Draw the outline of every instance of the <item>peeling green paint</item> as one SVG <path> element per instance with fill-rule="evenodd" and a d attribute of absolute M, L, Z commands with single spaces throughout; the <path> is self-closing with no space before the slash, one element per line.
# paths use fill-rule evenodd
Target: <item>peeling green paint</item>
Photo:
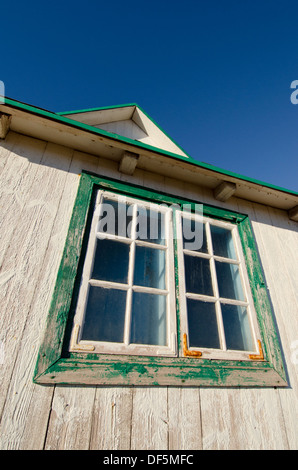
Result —
<path fill-rule="evenodd" d="M 262 343 L 265 357 L 272 365 L 284 381 L 286 381 L 285 368 L 283 362 L 282 356 L 270 301 L 259 256 L 250 221 L 247 217 L 239 226 L 239 233 L 246 262 L 246 266 L 249 278 L 256 312 L 262 338 Z"/>
<path fill-rule="evenodd" d="M 109 369 L 112 376 L 113 373 L 120 374 L 126 376 L 130 374 L 131 372 L 135 372 L 139 374 L 141 376 L 145 374 L 149 375 L 148 374 L 148 371 L 146 367 L 142 364 L 132 364 L 122 363 L 118 362 L 120 363 L 113 364 L 113 366 Z"/>
<path fill-rule="evenodd" d="M 89 213 L 95 188 L 107 189 L 124 194 L 156 202 L 179 205 L 192 203 L 193 210 L 196 203 L 169 194 L 153 192 L 138 186 L 128 184 L 83 172 L 81 176 L 76 200 L 72 215 L 66 242 L 57 278 L 47 322 L 45 334 L 38 356 L 34 379 L 36 383 L 90 384 L 143 385 L 154 385 L 241 386 L 286 386 L 285 373 L 269 300 L 251 226 L 247 215 L 229 211 L 211 206 L 204 206 L 204 215 L 230 221 L 237 224 L 246 262 L 248 274 L 265 350 L 266 361 L 225 361 L 178 357 L 171 358 L 161 357 L 146 357 L 106 355 L 90 353 L 69 353 L 65 346 L 71 321 L 72 303 L 76 289 L 76 280 L 80 267 L 80 257 L 84 249 L 84 235 L 87 230 Z M 177 265 L 177 246 L 175 246 L 176 270 L 175 274 L 177 295 L 179 291 Z M 180 323 L 179 304 L 177 300 L 177 314 L 178 332 Z"/>

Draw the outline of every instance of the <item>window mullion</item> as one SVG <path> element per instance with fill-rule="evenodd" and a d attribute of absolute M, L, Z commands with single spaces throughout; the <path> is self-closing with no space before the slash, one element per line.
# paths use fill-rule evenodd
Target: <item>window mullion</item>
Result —
<path fill-rule="evenodd" d="M 206 224 L 206 234 L 208 238 L 208 243 L 212 255 L 210 260 L 210 264 L 211 274 L 214 292 L 215 296 L 217 299 L 215 303 L 216 313 L 219 333 L 221 346 L 223 350 L 226 350 L 226 343 L 224 329 L 221 307 L 219 299 L 219 292 L 217 278 L 215 263 L 213 248 L 211 233 L 209 221 Z"/>
<path fill-rule="evenodd" d="M 135 244 L 138 246 L 144 246 L 150 248 L 157 249 L 161 250 L 166 251 L 167 247 L 166 245 L 160 245 L 156 243 L 153 243 L 142 240 L 135 240 Z"/>
<path fill-rule="evenodd" d="M 132 290 L 134 276 L 135 256 L 135 249 L 136 245 L 135 241 L 136 235 L 137 207 L 136 203 L 133 208 L 133 213 L 131 229 L 131 235 L 132 241 L 130 247 L 129 261 L 128 280 L 128 287 L 126 305 L 125 319 L 124 332 L 124 344 L 129 345 L 130 341 L 131 312 L 132 306 L 132 300 L 133 288 Z"/>
<path fill-rule="evenodd" d="M 186 255 L 192 255 L 190 256 L 198 257 L 206 259 L 210 259 L 211 257 L 211 255 L 207 253 L 198 252 L 187 249 L 183 249 L 183 253 Z"/>
<path fill-rule="evenodd" d="M 129 288 L 130 287 L 125 284 L 115 282 L 100 280 L 90 278 L 88 282 L 89 284 L 90 285 L 94 287 L 99 287 L 116 289 L 123 290 L 128 290 Z"/>

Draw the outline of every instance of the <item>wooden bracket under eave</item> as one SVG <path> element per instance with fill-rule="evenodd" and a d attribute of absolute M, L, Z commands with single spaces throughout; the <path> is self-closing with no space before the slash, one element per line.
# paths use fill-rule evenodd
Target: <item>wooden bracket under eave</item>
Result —
<path fill-rule="evenodd" d="M 4 113 L 0 113 L 0 139 L 5 139 L 10 127 L 11 117 L 12 116 Z"/>
<path fill-rule="evenodd" d="M 289 219 L 294 221 L 298 222 L 298 205 L 296 205 L 296 206 L 289 210 L 288 213 Z"/>
<path fill-rule="evenodd" d="M 198 351 L 191 351 L 188 349 L 187 342 L 187 335 L 185 334 L 183 334 L 183 352 L 184 356 L 189 357 L 200 357 L 202 356 L 202 352 Z"/>
<path fill-rule="evenodd" d="M 125 151 L 121 159 L 119 166 L 119 172 L 129 175 L 133 175 L 134 172 L 139 158 L 139 155 L 131 152 Z"/>
<path fill-rule="evenodd" d="M 262 348 L 261 342 L 260 340 L 256 341 L 258 342 L 259 354 L 251 354 L 249 355 L 249 359 L 254 360 L 264 360 L 264 356 Z"/>
<path fill-rule="evenodd" d="M 223 181 L 223 182 L 218 185 L 214 190 L 213 192 L 214 196 L 215 199 L 219 201 L 225 202 L 231 197 L 232 197 L 236 190 L 236 185 L 235 183 Z"/>

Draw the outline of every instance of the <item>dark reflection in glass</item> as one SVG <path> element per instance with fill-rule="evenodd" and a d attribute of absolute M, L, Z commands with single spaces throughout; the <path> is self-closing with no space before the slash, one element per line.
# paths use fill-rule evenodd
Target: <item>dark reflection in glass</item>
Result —
<path fill-rule="evenodd" d="M 186 249 L 199 252 L 208 253 L 207 239 L 206 234 L 206 225 L 202 222 L 184 217 L 183 216 L 182 221 L 183 248 Z"/>
<path fill-rule="evenodd" d="M 136 222 L 136 239 L 158 244 L 163 245 L 165 244 L 165 227 L 164 214 L 151 209 L 148 209 L 138 204 Z"/>
<path fill-rule="evenodd" d="M 187 312 L 188 318 L 189 340 L 190 347 L 220 348 L 220 344 L 217 323 L 215 305 L 214 303 L 205 302 L 192 299 L 187 299 Z"/>
<path fill-rule="evenodd" d="M 130 245 L 128 244 L 113 240 L 105 239 L 97 239 L 94 260 L 93 269 L 91 277 L 92 279 L 123 283 L 127 283 Z"/>
<path fill-rule="evenodd" d="M 185 272 L 186 292 L 191 293 L 195 293 L 212 296 L 213 294 L 210 266 L 210 261 L 207 259 L 189 255 L 184 255 Z"/>
<path fill-rule="evenodd" d="M 131 237 L 132 207 L 122 202 L 118 201 L 104 199 L 101 208 L 101 215 L 98 222 L 98 231 L 124 237 Z"/>
<path fill-rule="evenodd" d="M 81 339 L 85 340 L 96 341 L 119 342 L 123 342 L 125 316 L 126 298 L 127 292 L 121 290 L 90 286 L 89 289 L 88 298 Z"/>

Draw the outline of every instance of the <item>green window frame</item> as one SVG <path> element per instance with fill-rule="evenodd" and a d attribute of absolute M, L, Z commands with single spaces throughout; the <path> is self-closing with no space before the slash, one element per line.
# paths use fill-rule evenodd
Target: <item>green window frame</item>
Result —
<path fill-rule="evenodd" d="M 34 378 L 34 382 L 40 384 L 120 385 L 191 386 L 239 386 L 268 387 L 287 386 L 285 369 L 271 306 L 251 225 L 247 215 L 219 208 L 209 205 L 204 205 L 204 216 L 237 226 L 258 325 L 260 337 L 259 344 L 260 352 L 241 360 L 210 359 L 190 350 L 187 341 L 180 329 L 181 317 L 179 298 L 178 242 L 174 238 L 175 276 L 178 357 L 148 356 L 139 356 L 120 354 L 104 354 L 85 351 L 70 352 L 69 348 L 76 302 L 78 296 L 80 277 L 82 272 L 97 190 L 99 189 L 158 204 L 166 204 L 177 207 L 187 205 L 194 211 L 198 202 L 180 198 L 164 193 L 157 193 L 143 187 L 121 182 L 86 172 L 82 172 L 65 246 L 47 319 L 44 337 L 38 355 Z M 174 231 L 177 220 L 173 217 Z"/>

